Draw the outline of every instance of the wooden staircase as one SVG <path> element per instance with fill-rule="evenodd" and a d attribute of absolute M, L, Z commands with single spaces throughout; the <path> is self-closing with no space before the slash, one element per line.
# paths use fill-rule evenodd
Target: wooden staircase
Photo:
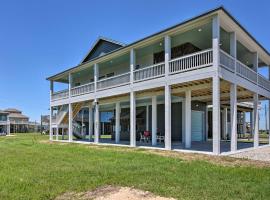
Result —
<path fill-rule="evenodd" d="M 81 109 L 83 105 L 83 103 L 74 103 L 76 104 L 72 104 L 73 118 L 73 120 Z M 68 113 L 70 112 L 67 112 L 61 123 L 64 124 L 68 124 L 69 120 L 69 115 Z"/>

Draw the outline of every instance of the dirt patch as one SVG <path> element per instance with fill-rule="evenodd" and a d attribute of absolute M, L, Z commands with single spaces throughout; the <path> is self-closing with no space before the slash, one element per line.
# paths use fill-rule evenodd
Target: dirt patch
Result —
<path fill-rule="evenodd" d="M 157 196 L 149 192 L 127 187 L 121 187 L 107 186 L 105 187 L 98 188 L 92 191 L 77 193 L 73 192 L 65 193 L 62 195 L 56 198 L 55 200 L 142 200 L 140 199 L 147 200 L 176 200 L 172 198 L 168 198 Z"/>

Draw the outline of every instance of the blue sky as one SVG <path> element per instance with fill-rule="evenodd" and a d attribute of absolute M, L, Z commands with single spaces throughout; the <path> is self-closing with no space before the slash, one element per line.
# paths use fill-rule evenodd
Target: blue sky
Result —
<path fill-rule="evenodd" d="M 45 78 L 56 73 L 78 64 L 89 49 L 98 36 L 105 36 L 125 43 L 129 43 L 202 13 L 203 12 L 216 7 L 222 5 L 267 49 L 270 50 L 270 42 L 269 37 L 270 33 L 269 24 L 270 14 L 269 10 L 270 4 L 268 0 L 262 1 L 235 0 L 219 1 L 210 0 L 206 1 L 190 0 L 186 1 L 172 0 L 136 0 L 132 1 L 120 0 L 111 1 L 99 0 L 78 0 L 74 1 L 62 0 L 26 0 L 22 1 L 6 0 L 8 1 L 0 0 L 0 24 L 1 28 L 0 35 L 0 84 L 1 88 L 0 97 L 0 109 L 11 107 L 15 107 L 20 109 L 33 120 L 39 120 L 41 114 L 48 114 L 49 102 L 49 82 Z"/>

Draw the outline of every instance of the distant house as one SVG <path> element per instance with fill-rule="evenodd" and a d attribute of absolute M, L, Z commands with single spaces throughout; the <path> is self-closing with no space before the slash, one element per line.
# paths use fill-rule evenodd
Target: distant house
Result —
<path fill-rule="evenodd" d="M 14 108 L 10 108 L 0 111 L 0 133 L 4 134 L 15 133 L 23 133 L 28 132 L 29 128 L 29 117 L 26 116 L 21 113 L 23 112 L 19 110 Z"/>

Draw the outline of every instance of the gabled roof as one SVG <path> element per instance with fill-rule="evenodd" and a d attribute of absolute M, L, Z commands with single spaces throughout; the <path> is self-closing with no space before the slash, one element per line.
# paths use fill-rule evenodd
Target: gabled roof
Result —
<path fill-rule="evenodd" d="M 92 60 L 94 58 L 105 55 L 106 54 L 117 49 L 125 46 L 125 44 L 102 36 L 100 36 L 94 43 L 86 55 L 81 62 L 81 64 L 88 61 Z"/>

